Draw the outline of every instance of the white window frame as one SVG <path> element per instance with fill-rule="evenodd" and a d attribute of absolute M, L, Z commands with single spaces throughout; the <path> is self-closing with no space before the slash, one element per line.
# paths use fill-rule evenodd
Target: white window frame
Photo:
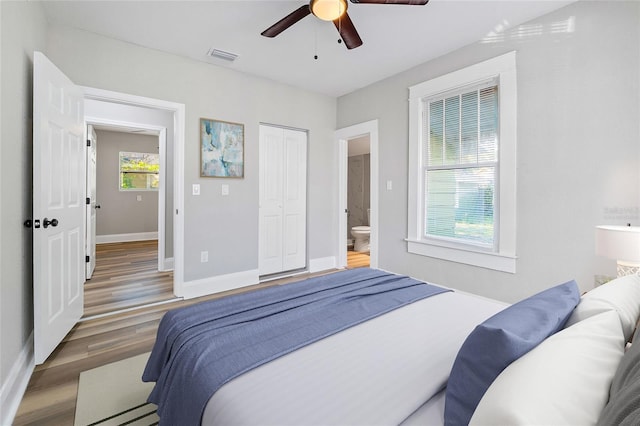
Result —
<path fill-rule="evenodd" d="M 408 185 L 408 225 L 407 248 L 410 253 L 511 273 L 516 273 L 516 169 L 517 113 L 516 55 L 514 51 L 482 62 L 410 87 L 409 92 L 409 162 Z M 483 250 L 477 246 L 424 237 L 424 179 L 422 175 L 424 157 L 423 152 L 424 144 L 422 130 L 423 100 L 439 94 L 481 82 L 496 77 L 499 85 L 499 169 L 496 184 L 496 197 L 499 201 L 495 214 L 496 238 L 496 251 Z"/>

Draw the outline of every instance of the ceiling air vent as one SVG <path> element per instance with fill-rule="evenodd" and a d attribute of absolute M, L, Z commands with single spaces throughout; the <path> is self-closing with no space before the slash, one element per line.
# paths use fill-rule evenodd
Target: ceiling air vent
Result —
<path fill-rule="evenodd" d="M 214 58 L 221 59 L 231 62 L 235 61 L 238 56 L 236 54 L 224 51 L 217 49 L 211 48 L 207 53 L 207 55 Z"/>

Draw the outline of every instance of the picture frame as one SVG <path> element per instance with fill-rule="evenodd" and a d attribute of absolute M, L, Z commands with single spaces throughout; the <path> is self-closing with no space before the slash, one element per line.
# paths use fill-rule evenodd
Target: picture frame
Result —
<path fill-rule="evenodd" d="M 227 178 L 244 178 L 244 124 L 205 118 L 200 118 L 200 126 L 199 130 L 200 138 L 200 177 Z"/>

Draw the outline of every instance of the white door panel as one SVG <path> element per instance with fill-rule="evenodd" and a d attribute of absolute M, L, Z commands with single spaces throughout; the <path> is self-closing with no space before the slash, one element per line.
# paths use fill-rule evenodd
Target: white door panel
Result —
<path fill-rule="evenodd" d="M 306 166 L 307 162 L 306 153 L 306 133 L 298 131 L 284 130 L 285 160 L 284 170 L 286 171 L 286 178 L 285 183 L 286 191 L 284 209 L 284 215 L 286 219 L 286 224 L 283 237 L 285 242 L 285 249 L 283 263 L 283 270 L 291 270 L 305 267 L 306 263 Z"/>
<path fill-rule="evenodd" d="M 282 271 L 282 218 L 280 214 L 276 215 L 269 215 L 261 216 L 259 225 L 260 233 L 260 249 L 259 270 L 261 275 L 266 275 Z"/>
<path fill-rule="evenodd" d="M 84 258 L 84 202 L 85 156 L 83 102 L 83 93 L 40 52 L 34 52 L 34 80 L 33 169 L 33 219 L 34 347 L 36 364 L 42 364 L 80 318 L 83 310 Z"/>

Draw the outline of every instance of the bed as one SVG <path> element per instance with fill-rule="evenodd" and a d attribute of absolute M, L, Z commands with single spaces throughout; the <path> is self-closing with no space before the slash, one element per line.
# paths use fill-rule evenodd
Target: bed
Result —
<path fill-rule="evenodd" d="M 606 424 L 640 424 L 640 354 L 640 343 L 625 353 L 625 343 L 631 339 L 640 314 L 640 278 L 618 279 L 580 297 L 575 281 L 559 285 L 512 305 L 455 291 L 386 272 L 363 268 L 253 292 L 252 296 L 240 295 L 203 303 L 164 316 L 143 380 L 157 382 L 149 401 L 157 404 L 162 424 L 245 425 L 333 425 L 594 424 L 600 419 Z M 243 339 L 239 345 L 217 347 L 218 341 Z M 274 317 L 289 315 L 283 326 L 275 326 Z M 355 318 L 340 318 L 353 311 L 362 312 Z M 311 293 L 323 293 L 319 300 L 310 300 Z M 310 307 L 311 313 L 298 313 Z"/>

